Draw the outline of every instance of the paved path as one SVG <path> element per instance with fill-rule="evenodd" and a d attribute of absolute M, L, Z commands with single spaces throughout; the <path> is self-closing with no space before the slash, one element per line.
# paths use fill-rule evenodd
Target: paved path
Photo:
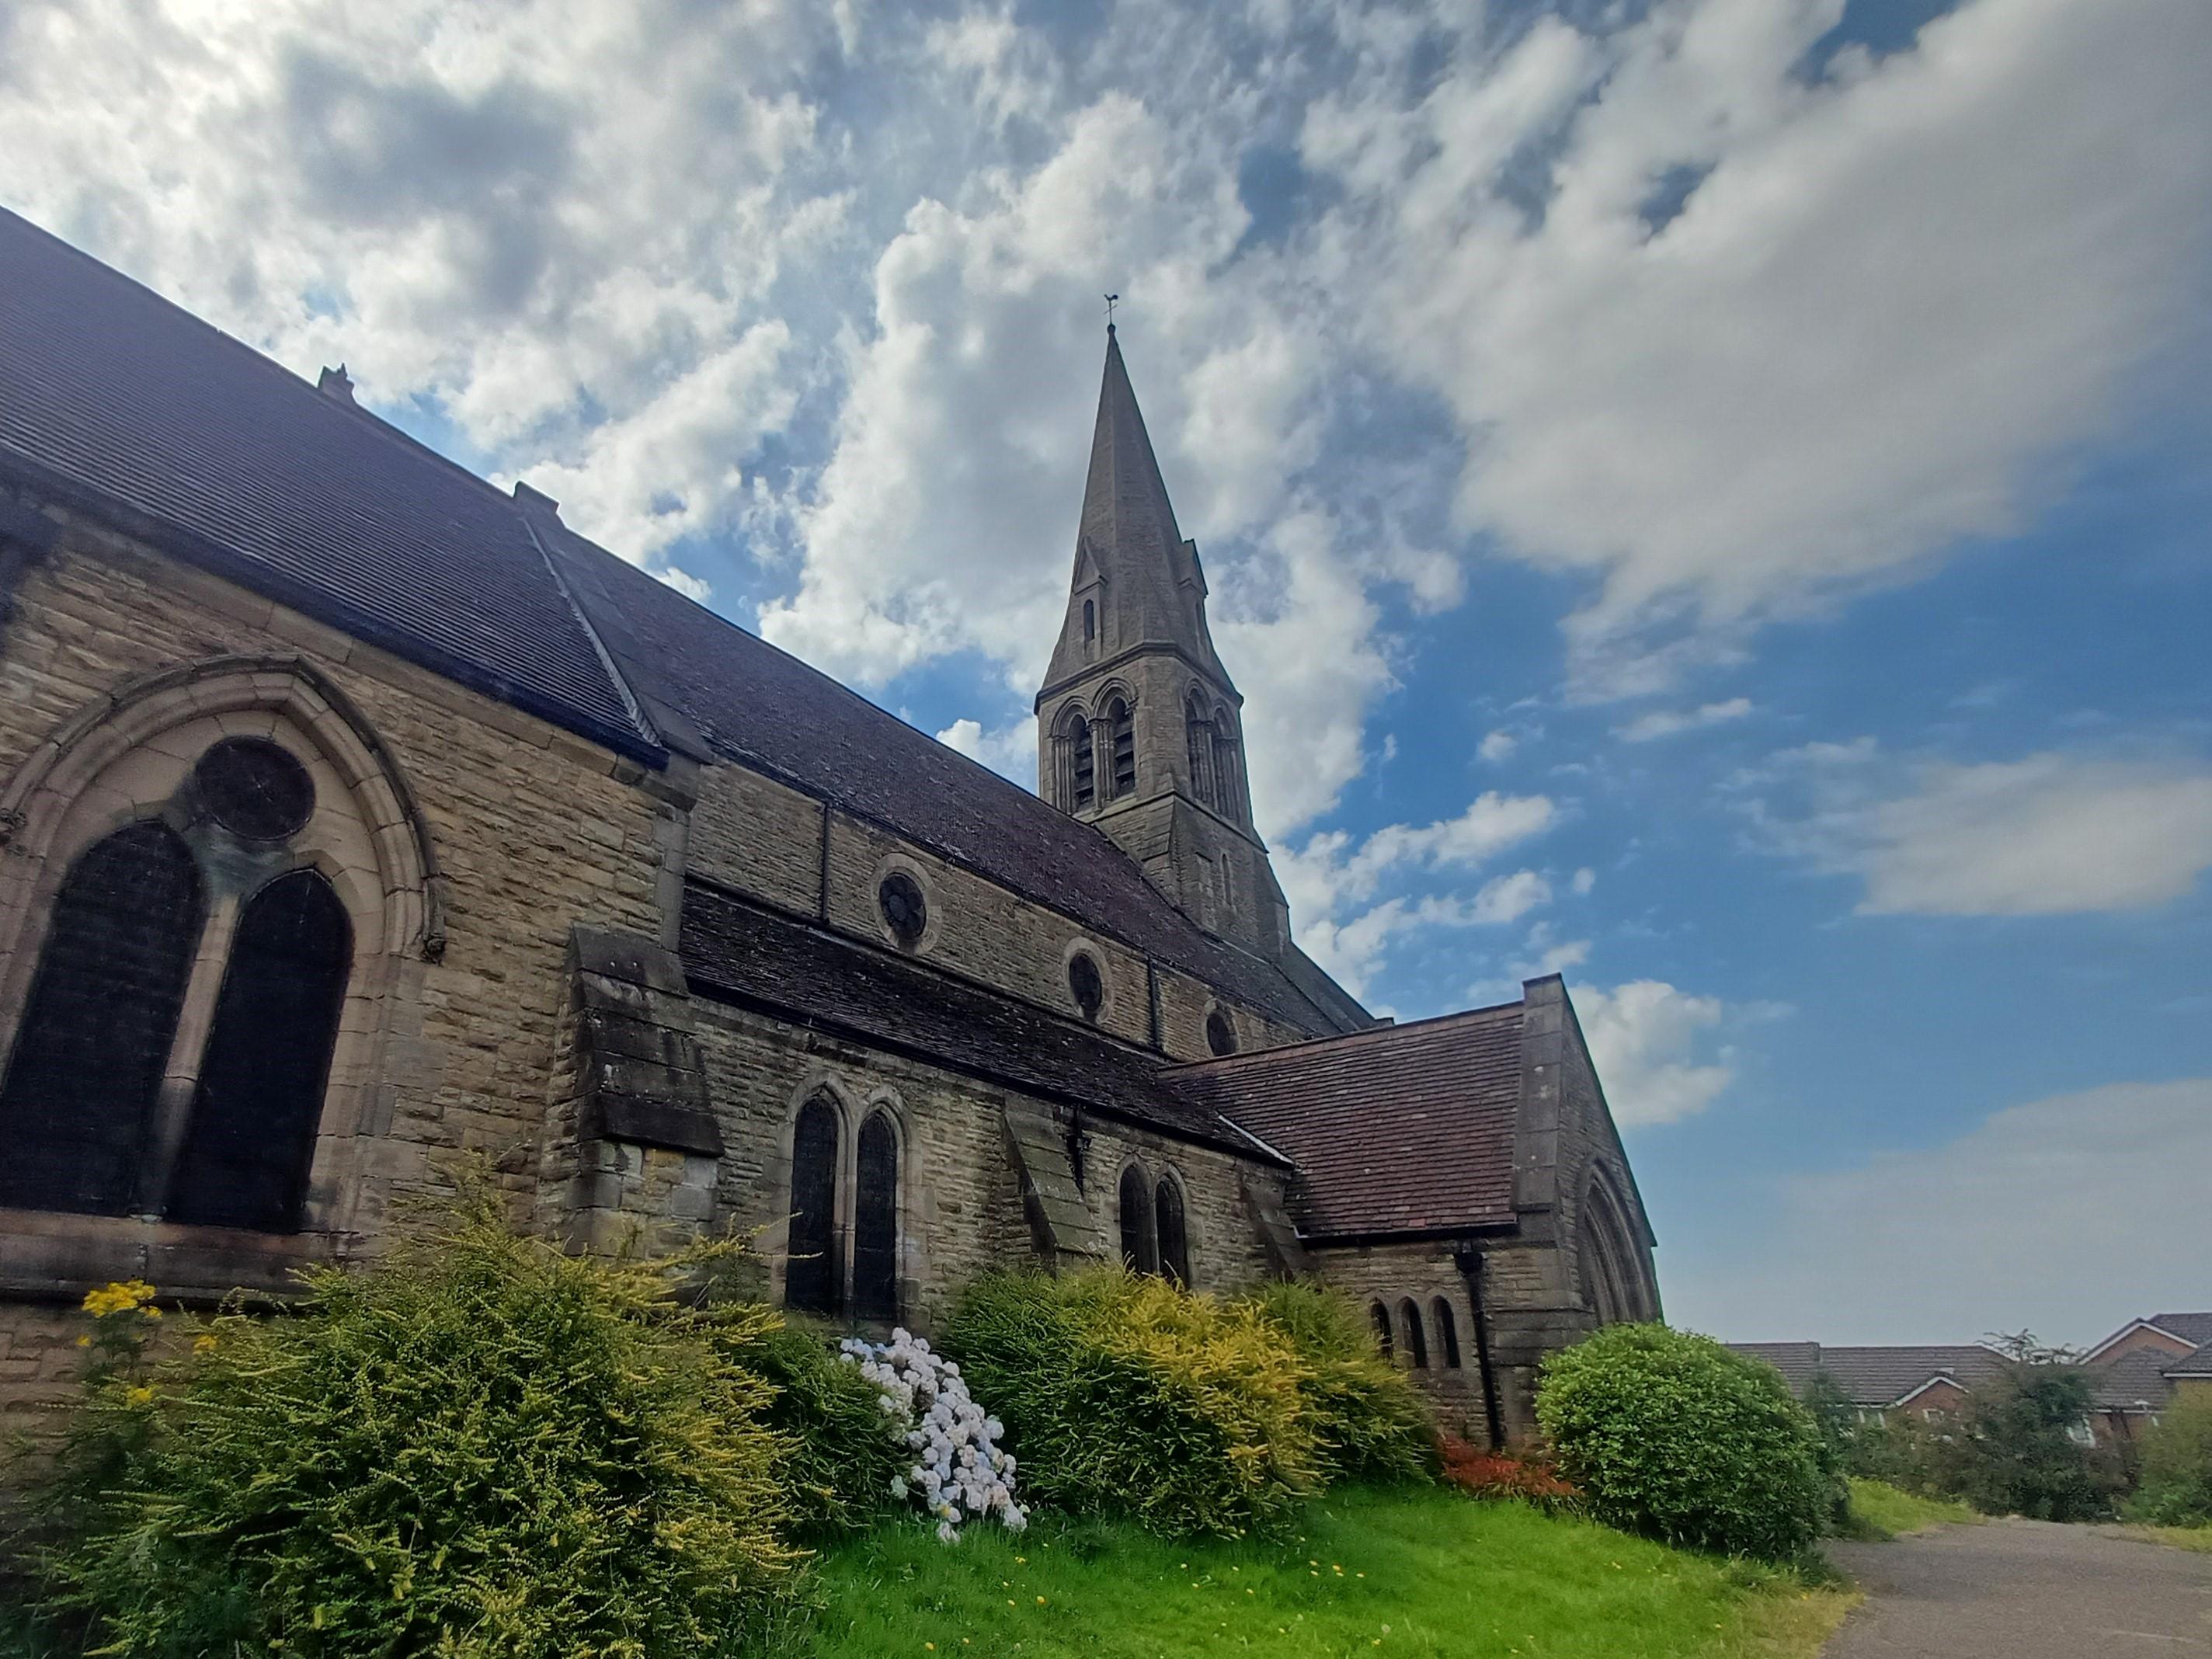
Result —
<path fill-rule="evenodd" d="M 1823 1659 L 2055 1659 L 2212 1656 L 2212 1557 L 2141 1542 L 2102 1529 L 2015 1520 L 1942 1528 L 1882 1544 L 1841 1543 L 1829 1547 L 1830 1558 L 1865 1588 L 1869 1599 L 1824 1651 Z"/>

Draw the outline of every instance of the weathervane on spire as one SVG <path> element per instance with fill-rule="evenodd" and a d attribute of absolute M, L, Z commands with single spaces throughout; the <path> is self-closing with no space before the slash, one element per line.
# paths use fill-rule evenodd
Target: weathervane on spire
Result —
<path fill-rule="evenodd" d="M 1107 325 L 1109 334 L 1115 331 L 1114 315 L 1115 307 L 1120 297 L 1118 294 L 1106 294 L 1104 297 L 1108 321 Z"/>

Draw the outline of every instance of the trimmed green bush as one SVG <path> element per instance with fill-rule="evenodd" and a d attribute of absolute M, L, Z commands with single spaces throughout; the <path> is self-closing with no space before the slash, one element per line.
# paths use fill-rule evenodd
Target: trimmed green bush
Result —
<path fill-rule="evenodd" d="M 731 1358 L 774 1385 L 776 1392 L 764 1420 L 786 1440 L 776 1469 L 787 1507 L 800 1535 L 812 1538 L 862 1530 L 878 1520 L 891 1502 L 892 1482 L 913 1461 L 883 1407 L 880 1391 L 835 1352 L 834 1339 L 817 1325 L 787 1316 L 787 1326 L 732 1346 Z"/>
<path fill-rule="evenodd" d="M 1732 1352 L 1711 1340 L 1650 1323 L 1606 1327 L 1546 1362 L 1536 1413 L 1564 1475 L 1585 1492 L 1589 1514 L 1607 1524 L 1680 1546 L 1768 1559 L 1785 1559 L 1802 1553 L 1820 1533 L 1832 1498 L 1814 1424 L 1771 1366 Z"/>
<path fill-rule="evenodd" d="M 1291 1346 L 1303 1366 L 1298 1391 L 1326 1477 L 1332 1480 L 1388 1481 L 1435 1478 L 1438 1466 L 1436 1425 L 1426 1400 L 1402 1370 L 1382 1356 L 1364 1310 L 1344 1293 L 1309 1280 L 1273 1283 L 1249 1293 L 1242 1302 Z"/>
<path fill-rule="evenodd" d="M 39 1506 L 38 1611 L 88 1629 L 86 1648 L 135 1659 L 277 1652 L 304 1656 L 437 1654 L 456 1659 L 723 1655 L 745 1650 L 775 1611 L 793 1557 L 777 1535 L 787 1519 L 769 1382 L 729 1357 L 771 1330 L 777 1316 L 754 1306 L 688 1309 L 672 1293 L 673 1274 L 691 1263 L 588 1261 L 511 1233 L 487 1199 L 451 1224 L 359 1272 L 309 1271 L 301 1302 L 276 1316 L 217 1317 L 179 1355 L 150 1368 L 102 1367 Z"/>
<path fill-rule="evenodd" d="M 1304 1370 L 1290 1341 L 1248 1309 L 1179 1290 L 1164 1281 L 1109 1268 L 1057 1279 L 1030 1273 L 999 1273 L 977 1279 L 961 1300 L 943 1336 L 977 1401 L 1006 1425 L 1025 1496 L 1075 1511 L 1121 1513 L 1157 1533 L 1229 1534 L 1279 1529 L 1322 1481 L 1324 1465 L 1304 1407 Z"/>
<path fill-rule="evenodd" d="M 2016 1514 L 2051 1522 L 2081 1522 L 2111 1518 L 2117 1498 L 2127 1484 L 2124 1456 L 2113 1448 L 2083 1443 L 2074 1437 L 2088 1421 L 2092 1395 L 2091 1376 L 2062 1351 L 2040 1349 L 2026 1337 L 2013 1340 L 2015 1362 L 2002 1375 L 1972 1389 L 1955 1416 L 1915 1441 L 1929 1489 L 1964 1501 L 1985 1515 Z"/>
<path fill-rule="evenodd" d="M 2212 1525 L 2212 1388 L 2184 1388 L 2142 1440 L 2137 1493 L 2128 1507 L 2129 1518 L 2149 1524 L 2175 1527 Z"/>

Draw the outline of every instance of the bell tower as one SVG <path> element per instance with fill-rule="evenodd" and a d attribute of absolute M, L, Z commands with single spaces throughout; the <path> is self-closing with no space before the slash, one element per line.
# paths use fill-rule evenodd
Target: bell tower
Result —
<path fill-rule="evenodd" d="M 1214 648 L 1206 618 L 1206 586 L 1195 544 L 1182 537 L 1109 321 L 1105 364 L 1064 623 L 1038 697 L 1039 793 L 1058 808 L 1094 823 L 1134 858 L 1157 887 L 1207 931 L 1272 956 L 1288 945 L 1286 906 L 1252 821 L 1238 693 Z"/>

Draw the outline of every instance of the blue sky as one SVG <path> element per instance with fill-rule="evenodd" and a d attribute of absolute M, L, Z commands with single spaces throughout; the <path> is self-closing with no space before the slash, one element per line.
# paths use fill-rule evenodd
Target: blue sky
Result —
<path fill-rule="evenodd" d="M 526 477 L 605 544 L 1016 778 L 1032 771 L 1029 698 L 1060 615 L 1101 353 L 1099 294 L 1121 292 L 1123 345 L 1181 515 L 1207 562 L 1221 651 L 1245 691 L 1256 802 L 1306 946 L 1378 1009 L 1412 1018 L 1507 994 L 1524 973 L 1565 972 L 1637 1160 L 1674 1317 L 1729 1337 L 1952 1341 L 2006 1328 L 2078 1342 L 2154 1308 L 2212 1305 L 2212 704 L 2207 698 L 2212 506 L 2212 128 L 2199 85 L 2212 23 L 2200 0 L 1753 0 L 1214 6 L 530 1 L 508 7 L 26 0 L 0 14 L 0 198 L 305 372 L 344 360 L 371 405 L 495 477 Z"/>

